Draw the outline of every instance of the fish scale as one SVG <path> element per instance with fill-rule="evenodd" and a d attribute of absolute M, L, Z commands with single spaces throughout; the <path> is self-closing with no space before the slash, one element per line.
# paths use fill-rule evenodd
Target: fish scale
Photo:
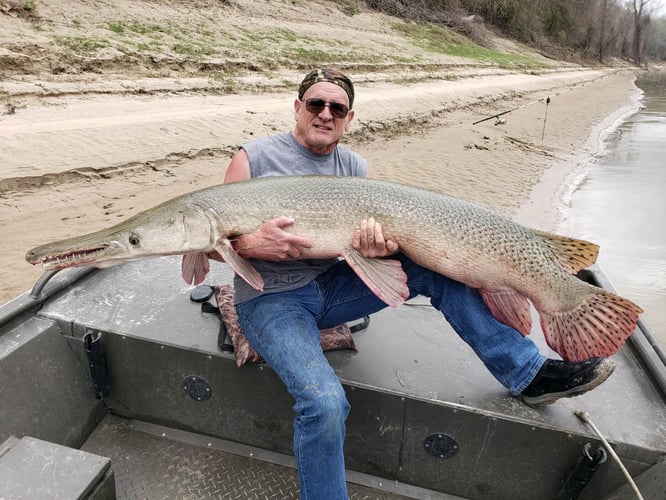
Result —
<path fill-rule="evenodd" d="M 262 223 L 279 216 L 290 216 L 296 221 L 285 229 L 312 242 L 311 248 L 304 249 L 301 258 L 343 257 L 370 289 L 389 305 L 398 306 L 408 295 L 406 276 L 395 259 L 367 259 L 352 248 L 353 232 L 363 220 L 372 217 L 382 224 L 384 236 L 396 242 L 402 251 L 418 264 L 479 290 L 490 311 L 499 320 L 527 335 L 531 329 L 529 302 L 536 306 L 547 343 L 565 359 L 577 360 L 614 354 L 634 330 L 642 309 L 631 302 L 579 279 L 573 274 L 595 262 L 599 250 L 595 244 L 527 228 L 485 208 L 458 198 L 407 185 L 355 177 L 289 176 L 259 178 L 250 181 L 219 185 L 177 197 L 107 229 L 35 248 L 26 254 L 27 261 L 52 269 L 84 265 L 103 266 L 161 255 L 183 254 L 183 277 L 189 282 L 201 282 L 209 270 L 207 253 L 217 250 L 231 267 L 253 287 L 262 289 L 263 281 L 259 273 L 233 250 L 230 239 L 256 230 Z"/>

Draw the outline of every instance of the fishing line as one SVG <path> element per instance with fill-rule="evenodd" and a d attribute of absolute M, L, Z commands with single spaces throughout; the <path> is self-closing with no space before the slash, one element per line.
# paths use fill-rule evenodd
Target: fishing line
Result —
<path fill-rule="evenodd" d="M 604 75 L 589 81 L 585 81 L 571 87 L 563 89 L 547 97 L 545 101 L 548 107 L 551 96 L 555 97 L 564 93 L 575 90 L 586 85 L 596 82 L 620 72 L 622 70 L 618 70 Z M 472 125 L 477 125 L 493 118 L 497 119 L 501 116 L 527 107 L 544 100 L 543 98 L 539 98 L 509 110 L 494 114 L 473 122 Z M 545 119 L 544 121 L 544 131 L 545 129 Z"/>

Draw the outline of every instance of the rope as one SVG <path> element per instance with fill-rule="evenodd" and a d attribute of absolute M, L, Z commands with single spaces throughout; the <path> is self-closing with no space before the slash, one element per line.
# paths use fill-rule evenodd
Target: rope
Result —
<path fill-rule="evenodd" d="M 638 500 L 644 500 L 644 499 L 633 479 L 612 447 L 590 419 L 590 415 L 585 411 L 578 409 L 573 412 L 578 418 L 589 425 L 602 442 L 604 446 L 616 462 L 626 477 L 634 492 Z"/>

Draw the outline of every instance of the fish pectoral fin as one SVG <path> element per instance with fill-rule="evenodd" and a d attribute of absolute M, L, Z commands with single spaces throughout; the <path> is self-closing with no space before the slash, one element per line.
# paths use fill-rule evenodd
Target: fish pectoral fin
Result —
<path fill-rule="evenodd" d="M 356 273 L 359 277 L 370 289 L 377 296 L 388 305 L 396 307 L 402 304 L 409 296 L 409 290 L 407 284 L 407 277 L 399 261 L 391 259 L 368 258 L 364 257 L 356 250 L 352 248 L 345 251 L 343 255 L 348 264 Z"/>
<path fill-rule="evenodd" d="M 643 311 L 640 307 L 630 301 L 605 290 L 590 285 L 590 292 L 578 306 L 568 311 L 555 313 L 541 312 L 541 324 L 547 344 L 565 360 L 574 361 L 586 360 L 592 357 L 609 356 L 616 353 L 636 328 L 639 316 Z"/>
<path fill-rule="evenodd" d="M 515 291 L 511 289 L 504 289 L 496 291 L 488 291 L 481 288 L 480 292 L 483 299 L 495 319 L 517 330 L 524 336 L 529 335 L 532 323 L 531 319 L 529 302 L 526 298 Z"/>
<path fill-rule="evenodd" d="M 198 285 L 204 280 L 210 269 L 208 257 L 202 251 L 197 253 L 191 253 L 183 255 L 181 267 L 181 274 L 185 282 L 191 285 Z"/>
<path fill-rule="evenodd" d="M 599 246 L 594 243 L 578 239 L 566 237 L 542 231 L 535 231 L 537 235 L 541 237 L 552 250 L 559 264 L 571 274 L 575 274 L 579 271 L 595 263 L 597 259 L 599 251 Z"/>
<path fill-rule="evenodd" d="M 259 273 L 247 260 L 243 258 L 234 250 L 230 241 L 226 238 L 217 242 L 214 247 L 230 267 L 253 288 L 259 291 L 263 291 L 264 285 L 263 279 Z"/>

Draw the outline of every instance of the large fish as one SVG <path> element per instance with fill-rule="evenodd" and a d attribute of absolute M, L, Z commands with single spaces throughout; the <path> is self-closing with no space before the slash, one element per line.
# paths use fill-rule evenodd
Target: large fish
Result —
<path fill-rule="evenodd" d="M 493 315 L 527 336 L 532 329 L 528 298 L 535 306 L 548 344 L 565 359 L 578 360 L 615 353 L 633 331 L 642 309 L 629 301 L 574 277 L 577 271 L 595 262 L 598 252 L 596 244 L 527 228 L 484 208 L 457 198 L 410 186 L 355 177 L 288 176 L 263 178 L 212 187 L 181 196 L 138 214 L 108 229 L 38 247 L 26 253 L 27 262 L 54 269 L 86 265 L 102 267 L 153 256 L 183 254 L 182 276 L 189 283 L 200 283 L 209 271 L 207 253 L 216 250 L 232 268 L 254 288 L 261 290 L 264 282 L 258 272 L 232 249 L 230 239 L 253 231 L 264 222 L 279 216 L 290 216 L 296 221 L 287 230 L 311 240 L 312 246 L 303 253 L 301 258 L 343 257 L 370 289 L 389 305 L 398 306 L 408 297 L 406 278 L 398 260 L 365 258 L 352 248 L 352 235 L 362 220 L 372 217 L 382 224 L 384 235 L 398 243 L 402 251 L 418 264 L 478 289 Z"/>

